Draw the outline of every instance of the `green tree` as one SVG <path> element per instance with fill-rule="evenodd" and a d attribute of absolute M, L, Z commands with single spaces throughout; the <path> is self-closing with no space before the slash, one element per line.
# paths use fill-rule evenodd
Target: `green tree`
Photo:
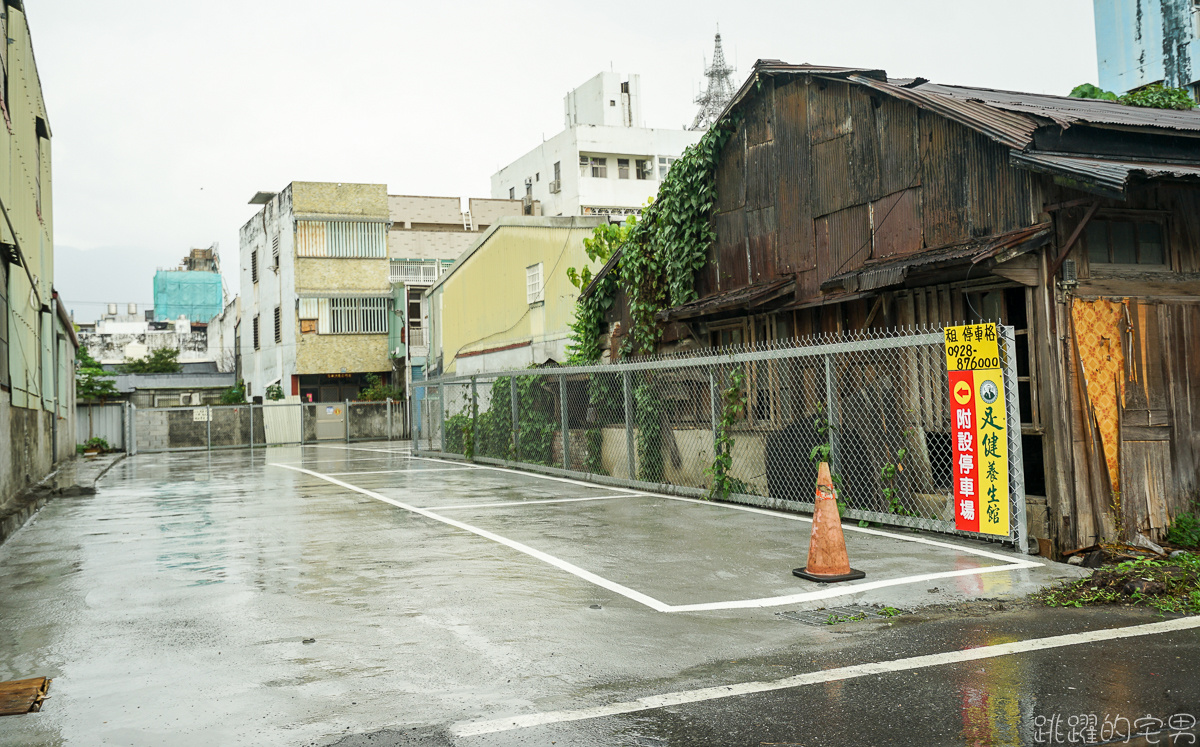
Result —
<path fill-rule="evenodd" d="M 395 400 L 403 399 L 404 394 L 401 389 L 384 384 L 382 380 L 378 375 L 372 374 L 367 375 L 368 386 L 360 391 L 358 398 L 361 401 L 383 401 L 389 398 Z"/>
<path fill-rule="evenodd" d="M 245 387 L 244 382 L 238 380 L 234 386 L 227 389 L 222 392 L 219 402 L 224 405 L 238 405 L 246 403 Z"/>
<path fill-rule="evenodd" d="M 175 349 L 165 348 L 160 348 L 150 352 L 147 356 L 127 361 L 122 367 L 122 371 L 128 373 L 176 373 L 180 371 L 181 367 L 177 360 L 179 351 Z"/>
<path fill-rule="evenodd" d="M 117 397 L 119 394 L 112 380 L 116 374 L 104 370 L 99 362 L 92 358 L 86 346 L 81 346 L 77 352 L 76 393 L 78 400 L 101 400 L 111 397 Z"/>
<path fill-rule="evenodd" d="M 1084 83 L 1074 88 L 1069 95 L 1074 98 L 1096 99 L 1113 101 L 1130 106 L 1165 109 L 1188 110 L 1193 109 L 1196 105 L 1186 89 L 1169 87 L 1158 84 L 1149 85 L 1119 96 L 1089 83 Z"/>

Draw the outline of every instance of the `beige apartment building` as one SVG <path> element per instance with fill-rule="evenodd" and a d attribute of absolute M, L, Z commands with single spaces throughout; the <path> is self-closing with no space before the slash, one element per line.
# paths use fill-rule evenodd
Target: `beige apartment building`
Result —
<path fill-rule="evenodd" d="M 410 346 L 416 346 L 421 362 L 427 349 L 419 301 L 421 293 L 501 215 L 518 215 L 536 210 L 537 204 L 514 200 L 470 200 L 464 210 L 459 198 L 387 195 L 386 184 L 292 182 L 279 193 L 258 192 L 250 202 L 263 207 L 240 230 L 241 301 L 234 333 L 220 338 L 235 347 L 236 355 L 216 355 L 232 370 L 240 370 L 249 398 L 266 398 L 275 386 L 288 401 L 327 402 L 355 399 L 373 374 L 401 389 L 410 381 Z"/>

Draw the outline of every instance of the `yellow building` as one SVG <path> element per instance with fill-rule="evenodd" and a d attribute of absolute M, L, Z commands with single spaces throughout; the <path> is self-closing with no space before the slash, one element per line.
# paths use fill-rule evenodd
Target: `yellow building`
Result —
<path fill-rule="evenodd" d="M 567 344 L 578 291 L 567 277 L 567 268 L 589 265 L 582 241 L 608 219 L 603 217 L 504 217 L 490 227 L 422 297 L 431 325 L 429 374 L 510 370 L 550 361 L 565 362 Z"/>
<path fill-rule="evenodd" d="M 0 45 L 0 81 L 0 117 L 5 125 L 0 130 L 0 357 L 0 490 L 0 507 L 11 496 L 45 476 L 58 460 L 74 454 L 74 358 L 77 341 L 65 310 L 53 289 L 54 261 L 50 129 L 28 28 L 21 3 L 8 2 L 0 19 L 0 31 L 8 42 Z"/>

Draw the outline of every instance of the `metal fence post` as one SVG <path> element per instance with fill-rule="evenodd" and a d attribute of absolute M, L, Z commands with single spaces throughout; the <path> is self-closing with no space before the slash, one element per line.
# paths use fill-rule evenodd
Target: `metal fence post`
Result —
<path fill-rule="evenodd" d="M 559 375 L 560 404 L 561 426 L 563 457 L 563 468 L 570 471 L 570 442 L 569 425 L 566 395 L 566 379 L 565 375 Z"/>
<path fill-rule="evenodd" d="M 520 439 L 519 414 L 517 384 L 517 377 L 513 375 L 510 379 L 510 393 L 512 416 L 512 438 L 513 460 L 520 461 Z"/>
<path fill-rule="evenodd" d="M 350 443 L 350 399 L 345 399 L 344 420 L 345 442 Z"/>
<path fill-rule="evenodd" d="M 628 479 L 636 480 L 636 453 L 634 435 L 633 403 L 631 379 L 628 371 L 622 371 L 624 399 L 624 411 L 627 434 L 626 438 L 628 467 Z"/>
<path fill-rule="evenodd" d="M 1015 331 L 1013 327 L 996 325 L 1004 344 L 1004 383 L 1006 391 L 1006 429 L 1008 434 L 1009 468 L 1009 490 L 1015 524 L 1015 537 L 1016 551 L 1023 554 L 1029 553 L 1026 499 L 1019 398 L 1017 384 Z"/>
<path fill-rule="evenodd" d="M 446 404 L 447 406 L 447 385 L 443 383 L 439 385 L 439 450 L 444 452 L 446 447 L 445 438 Z M 431 434 L 431 445 L 432 443 L 432 432 Z"/>
<path fill-rule="evenodd" d="M 709 368 L 711 421 L 714 453 L 714 458 L 719 456 L 718 450 L 719 438 L 718 415 L 717 392 L 715 369 Z"/>
<path fill-rule="evenodd" d="M 824 355 L 825 362 L 827 426 L 827 434 L 829 449 L 829 462 L 831 471 L 835 474 L 839 472 L 840 463 L 838 437 L 838 409 L 836 380 L 832 354 Z"/>
<path fill-rule="evenodd" d="M 478 415 L 477 392 L 477 378 L 472 375 L 471 380 L 470 400 L 468 401 L 469 414 L 471 422 L 472 446 L 473 453 L 478 453 L 479 438 L 477 413 Z M 474 454 L 471 455 L 473 460 Z"/>
<path fill-rule="evenodd" d="M 211 419 L 212 410 L 211 405 L 205 405 L 206 413 L 206 446 L 208 451 L 211 451 L 212 447 L 212 417 Z"/>

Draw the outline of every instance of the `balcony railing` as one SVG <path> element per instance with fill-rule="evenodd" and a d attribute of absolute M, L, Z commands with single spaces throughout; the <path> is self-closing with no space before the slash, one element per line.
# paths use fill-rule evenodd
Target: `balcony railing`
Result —
<path fill-rule="evenodd" d="M 389 280 L 393 283 L 431 284 L 437 280 L 439 268 L 437 262 L 393 261 L 390 265 Z"/>
<path fill-rule="evenodd" d="M 428 344 L 428 339 L 427 330 L 423 328 L 417 328 L 409 327 L 407 339 L 409 347 L 426 347 Z"/>

